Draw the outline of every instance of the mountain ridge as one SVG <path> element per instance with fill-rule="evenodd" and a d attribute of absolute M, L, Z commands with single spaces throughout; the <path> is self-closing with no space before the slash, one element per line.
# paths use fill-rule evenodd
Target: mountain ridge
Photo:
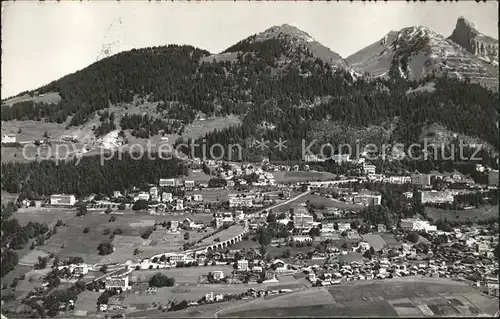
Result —
<path fill-rule="evenodd" d="M 473 54 L 481 57 L 488 62 L 498 66 L 498 40 L 479 32 L 473 23 L 469 21 L 464 17 L 459 17 L 455 28 L 449 39 L 460 45 Z"/>
<path fill-rule="evenodd" d="M 9 101 L 2 101 L 2 121 L 19 120 L 43 120 L 66 124 L 68 128 L 96 122 L 94 133 L 96 137 L 123 130 L 128 137 L 147 138 L 163 133 L 184 137 L 184 128 L 202 114 L 208 118 L 234 115 L 242 121 L 236 130 L 222 129 L 212 136 L 212 141 L 229 138 L 245 143 L 262 134 L 272 136 L 286 132 L 298 138 L 300 134 L 291 125 L 310 131 L 318 129 L 313 124 L 324 118 L 357 127 L 382 125 L 395 117 L 403 118 L 394 134 L 406 142 L 417 139 L 423 126 L 433 122 L 441 123 L 450 130 L 484 139 L 497 147 L 497 124 L 483 121 L 494 118 L 497 94 L 474 84 L 483 73 L 487 76 L 492 66 L 449 39 L 423 26 L 403 28 L 399 31 L 392 31 L 371 45 L 359 51 L 346 59 L 322 45 L 305 32 L 286 24 L 272 27 L 244 39 L 218 54 L 190 46 L 173 45 L 130 50 L 105 58 L 83 69 L 30 92 L 34 96 L 9 106 Z M 59 95 L 56 103 L 39 103 L 41 95 Z M 476 77 L 460 79 L 460 73 L 475 72 Z M 129 110 L 149 104 L 146 113 Z M 368 70 L 362 67 L 371 64 L 375 70 Z M 478 92 L 469 98 L 464 92 Z M 437 112 L 436 105 L 440 105 L 441 113 Z"/>
<path fill-rule="evenodd" d="M 347 63 L 356 70 L 374 76 L 385 76 L 392 72 L 404 77 L 410 77 L 418 80 L 427 75 L 431 74 L 455 76 L 460 79 L 468 78 L 473 82 L 480 83 L 492 89 L 498 89 L 498 68 L 487 61 L 482 57 L 468 51 L 463 45 L 441 35 L 424 26 L 405 27 L 397 32 L 391 31 L 380 40 L 362 49 L 346 58 Z M 461 25 L 461 21 L 456 24 Z"/>
<path fill-rule="evenodd" d="M 351 67 L 361 64 L 358 60 L 356 63 L 355 55 L 368 50 L 373 44 L 386 45 L 393 42 L 396 35 L 400 34 L 405 30 L 415 29 L 422 30 L 427 30 L 441 37 L 426 26 L 414 26 L 406 27 L 398 31 L 392 30 L 387 33 L 383 38 L 355 52 L 344 58 L 340 55 L 317 41 L 306 32 L 290 24 L 283 24 L 269 27 L 268 29 L 250 36 L 242 40 L 219 53 L 212 53 L 206 50 L 199 48 L 195 48 L 202 51 L 208 52 L 207 57 L 213 57 L 222 55 L 226 53 L 235 53 L 234 48 L 237 44 L 251 40 L 261 41 L 272 38 L 290 37 L 294 38 L 293 43 L 298 45 L 311 44 L 318 45 L 323 52 L 323 56 L 313 51 L 313 55 L 317 54 L 320 59 L 335 66 L 339 66 L 345 69 L 349 69 L 363 73 L 368 73 L 360 67 Z M 475 25 L 464 17 L 459 17 L 455 28 L 452 34 L 447 39 L 457 44 L 462 48 L 475 55 L 483 55 L 482 59 L 489 63 L 488 58 L 493 58 L 496 54 L 495 66 L 498 66 L 498 40 L 492 37 L 483 34 L 476 29 Z M 9 99 L 16 97 L 28 92 L 34 92 L 40 88 L 21 92 L 6 99 L 2 99 L 2 103 Z M 134 49 L 127 51 L 120 52 L 110 56 L 106 56 L 105 59 L 127 52 L 145 49 L 146 47 L 141 49 Z M 375 76 L 380 73 L 384 74 L 387 70 L 384 72 L 374 72 Z M 102 59 L 89 65 L 85 69 L 102 60 Z M 72 74 L 68 74 L 59 79 L 61 79 Z M 460 35 L 461 32 L 465 32 L 465 35 Z M 483 41 L 477 40 L 482 38 Z M 47 86 L 44 85 L 39 88 Z"/>

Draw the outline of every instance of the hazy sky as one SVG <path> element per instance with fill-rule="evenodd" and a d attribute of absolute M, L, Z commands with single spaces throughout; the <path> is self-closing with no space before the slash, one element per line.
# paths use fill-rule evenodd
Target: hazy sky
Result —
<path fill-rule="evenodd" d="M 454 3 L 438 3 L 431 1 L 424 3 L 388 2 L 368 3 L 332 2 L 193 2 L 189 3 L 173 2 L 117 2 L 113 1 L 69 2 L 17 2 L 2 3 L 2 98 L 14 95 L 24 90 L 33 89 L 83 68 L 96 61 L 106 47 L 112 54 L 134 48 L 172 44 L 188 44 L 217 53 L 248 36 L 262 31 L 274 25 L 291 24 L 310 34 L 313 38 L 345 57 L 382 38 L 387 32 L 415 25 L 424 25 L 445 36 L 450 35 L 459 16 L 464 16 L 475 24 L 480 31 L 498 39 L 498 1 L 483 3 L 464 1 Z"/>

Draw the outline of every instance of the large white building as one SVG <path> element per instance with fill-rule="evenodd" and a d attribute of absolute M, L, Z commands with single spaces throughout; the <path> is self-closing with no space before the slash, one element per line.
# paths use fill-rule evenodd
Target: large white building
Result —
<path fill-rule="evenodd" d="M 57 194 L 55 194 L 50 196 L 50 205 L 57 206 L 74 206 L 76 202 L 76 198 L 75 195 Z"/>
<path fill-rule="evenodd" d="M 110 277 L 109 277 L 104 280 L 105 288 L 108 289 L 119 289 L 125 291 L 125 290 L 129 290 L 132 288 L 129 284 L 129 278 L 128 276 L 124 276 L 116 277 L 112 276 Z"/>
<path fill-rule="evenodd" d="M 242 271 L 246 271 L 250 268 L 247 267 L 249 266 L 248 264 L 248 260 L 247 260 L 242 259 L 237 261 L 237 270 Z"/>
<path fill-rule="evenodd" d="M 435 191 L 425 191 L 419 192 L 419 196 L 421 204 L 430 203 L 451 203 L 454 201 L 454 197 L 452 193 L 443 191 L 437 191 L 433 190 Z"/>
<path fill-rule="evenodd" d="M 134 201 L 140 200 L 144 200 L 148 201 L 150 196 L 148 192 L 140 192 L 134 199 L 136 200 Z"/>
<path fill-rule="evenodd" d="M 253 201 L 254 197 L 248 195 L 244 196 L 243 194 L 236 195 L 238 194 L 229 194 L 229 207 L 252 207 L 253 205 Z"/>
<path fill-rule="evenodd" d="M 394 184 L 400 184 L 411 183 L 411 177 L 407 176 L 391 176 L 388 178 L 388 182 Z"/>
<path fill-rule="evenodd" d="M 151 187 L 149 191 L 150 195 L 153 197 L 157 197 L 159 193 L 158 192 L 158 188 L 156 187 Z"/>
<path fill-rule="evenodd" d="M 173 197 L 172 193 L 168 193 L 164 192 L 162 194 L 162 202 L 171 202 L 173 199 Z"/>
<path fill-rule="evenodd" d="M 162 187 L 173 187 L 178 186 L 178 183 L 176 179 L 160 179 L 159 181 L 159 185 Z"/>
<path fill-rule="evenodd" d="M 187 188 L 194 188 L 195 186 L 195 182 L 190 180 L 186 180 L 185 182 L 184 180 L 184 187 Z"/>
<path fill-rule="evenodd" d="M 175 210 L 180 211 L 184 210 L 183 201 L 184 200 L 178 199 L 177 198 L 175 206 Z"/>
<path fill-rule="evenodd" d="M 366 174 L 375 174 L 376 172 L 376 167 L 375 165 L 363 163 L 363 172 Z"/>
<path fill-rule="evenodd" d="M 406 219 L 402 219 L 400 225 L 401 228 L 406 230 L 417 231 L 424 231 L 426 232 L 437 231 L 437 227 L 434 225 L 430 225 L 429 221 L 425 221 L 418 219 L 413 218 L 410 218 Z"/>
<path fill-rule="evenodd" d="M 294 228 L 299 229 L 308 229 L 312 227 L 314 222 L 313 216 L 307 213 L 295 213 L 293 217 Z"/>

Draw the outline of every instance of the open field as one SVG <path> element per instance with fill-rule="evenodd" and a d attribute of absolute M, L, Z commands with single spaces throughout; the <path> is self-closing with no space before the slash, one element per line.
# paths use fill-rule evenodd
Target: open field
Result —
<path fill-rule="evenodd" d="M 50 93 L 42 94 L 37 96 L 33 96 L 33 97 L 28 94 L 21 95 L 16 97 L 13 97 L 3 102 L 2 105 L 11 106 L 16 103 L 28 101 L 32 101 L 36 103 L 41 103 L 54 104 L 58 103 L 61 99 L 61 96 L 56 92 L 48 92 Z"/>
<path fill-rule="evenodd" d="M 77 299 L 75 302 L 75 311 L 82 312 L 92 312 L 96 309 L 97 303 L 97 299 L 101 294 L 102 293 L 98 292 L 86 290 L 79 294 Z"/>
<path fill-rule="evenodd" d="M 43 279 L 51 270 L 51 269 L 52 268 L 48 267 L 47 268 L 39 270 L 31 269 L 25 273 L 25 278 L 24 280 L 20 280 L 17 286 L 16 287 L 16 292 L 23 292 L 21 293 L 26 294 L 30 291 L 31 291 L 37 287 L 41 286 Z"/>
<path fill-rule="evenodd" d="M 35 249 L 34 250 L 30 250 L 30 252 L 25 255 L 19 260 L 19 264 L 24 265 L 30 266 L 34 266 L 38 261 L 39 256 L 40 257 L 47 257 L 50 255 L 49 254 L 41 250 Z"/>
<path fill-rule="evenodd" d="M 56 234 L 46 241 L 46 244 L 38 248 L 45 251 L 56 254 L 61 258 L 66 258 L 70 256 L 80 256 L 88 263 L 96 263 L 103 257 L 98 255 L 97 246 L 103 242 L 111 242 L 110 234 L 104 235 L 103 233 L 105 229 L 109 229 L 111 233 L 119 228 L 123 231 L 122 236 L 135 236 L 142 240 L 140 236 L 146 227 L 130 227 L 130 223 L 136 223 L 148 218 L 154 220 L 154 216 L 144 215 L 116 215 L 116 221 L 109 222 L 110 216 L 103 214 L 89 212 L 86 216 L 76 217 L 66 221 L 67 226 L 63 226 L 59 227 Z M 86 235 L 83 231 L 84 227 L 89 227 L 90 231 Z"/>
<path fill-rule="evenodd" d="M 352 210 L 360 210 L 364 208 L 363 206 L 359 205 L 346 203 L 321 196 L 309 194 L 287 204 L 281 205 L 278 209 L 279 212 L 287 211 L 291 208 L 296 206 L 302 203 L 306 203 L 308 200 L 311 204 L 320 205 L 324 205 L 325 208 L 334 207 L 341 209 Z"/>
<path fill-rule="evenodd" d="M 46 223 L 49 228 L 53 227 L 57 222 L 59 220 L 66 222 L 76 217 L 76 209 L 54 208 L 47 208 L 43 207 L 39 208 L 30 207 L 28 208 L 21 208 L 13 214 L 13 218 L 17 219 L 21 225 L 25 225 L 30 221 L 42 223 Z"/>
<path fill-rule="evenodd" d="M 196 182 L 204 182 L 208 183 L 208 181 L 213 177 L 211 176 L 206 174 L 202 171 L 198 172 L 193 172 L 193 170 L 189 169 L 188 172 L 188 176 L 185 176 L 181 177 L 181 180 L 192 180 Z"/>
<path fill-rule="evenodd" d="M 241 125 L 241 120 L 237 116 L 231 115 L 224 117 L 211 119 L 201 120 L 196 120 L 192 123 L 186 126 L 184 135 L 187 135 L 187 137 L 194 139 L 205 136 L 205 134 L 214 131 L 215 129 L 220 130 L 233 126 Z M 233 159 L 238 159 L 234 156 L 238 156 L 236 151 L 233 155 Z"/>
<path fill-rule="evenodd" d="M 11 201 L 14 202 L 15 202 L 18 196 L 18 194 L 12 194 L 2 190 L 1 193 L 1 203 L 2 205 L 6 204 Z"/>
<path fill-rule="evenodd" d="M 231 302 L 222 304 L 218 303 L 209 304 L 196 307 L 191 307 L 180 311 L 170 312 L 163 311 L 154 309 L 129 313 L 127 315 L 128 318 L 188 318 L 214 318 L 216 313 L 220 310 L 230 305 L 233 306 L 246 303 L 250 300 L 240 300 L 238 301 L 231 301 Z"/>
<path fill-rule="evenodd" d="M 309 171 L 311 172 L 297 171 L 290 171 L 288 172 L 272 172 L 275 178 L 276 182 L 281 183 L 297 182 L 304 181 L 332 180 L 336 177 L 336 175 L 328 172 L 317 172 Z"/>
<path fill-rule="evenodd" d="M 83 141 L 87 137 L 93 137 L 92 127 L 93 125 L 89 123 L 80 127 L 71 127 L 70 129 L 66 129 L 66 127 L 69 122 L 59 123 L 28 120 L 26 121 L 19 121 L 16 120 L 12 121 L 2 121 L 2 131 L 8 132 L 12 132 L 16 134 L 16 141 L 21 142 L 39 140 L 44 140 L 43 136 L 46 130 L 50 138 L 55 139 L 60 139 L 64 136 L 77 136 L 78 140 Z M 20 128 L 22 133 L 18 133 Z"/>
<path fill-rule="evenodd" d="M 256 309 L 279 308 L 285 308 L 291 305 L 311 306 L 334 303 L 334 300 L 328 290 L 324 288 L 318 289 L 311 289 L 290 293 L 277 295 L 273 295 L 262 298 L 259 298 L 248 302 L 242 305 L 235 307 L 238 312 L 245 311 L 252 311 Z M 223 316 L 227 313 L 233 313 L 231 305 L 230 308 L 221 311 L 220 316 Z"/>
<path fill-rule="evenodd" d="M 25 266 L 17 264 L 15 268 L 4 276 L 1 281 L 2 285 L 4 284 L 8 286 L 7 290 L 2 290 L 2 295 L 5 294 L 9 293 L 13 291 L 10 285 L 14 280 L 16 278 L 24 274 L 26 274 L 31 270 L 31 266 Z M 25 287 L 23 286 L 24 282 L 20 280 L 17 287 L 16 288 L 15 292 L 16 298 L 23 295 L 24 293 L 24 289 L 20 289 L 19 287 Z M 29 280 L 27 276 L 25 280 Z"/>
<path fill-rule="evenodd" d="M 159 236 L 156 242 L 150 239 L 144 240 L 139 236 L 156 222 L 175 220 L 181 221 L 188 217 L 198 221 L 206 222 L 212 219 L 211 214 L 190 214 L 166 216 L 155 216 L 144 213 L 128 211 L 121 215 L 113 215 L 117 219 L 113 222 L 109 221 L 111 216 L 98 211 L 89 211 L 84 217 L 76 217 L 76 211 L 69 209 L 47 208 L 28 208 L 17 211 L 14 215 L 22 224 L 32 221 L 45 222 L 51 227 L 60 219 L 66 224 L 57 228 L 57 233 L 47 240 L 45 245 L 36 248 L 48 253 L 53 253 L 62 258 L 66 258 L 70 256 L 81 256 L 85 262 L 93 264 L 102 259 L 111 262 L 124 262 L 130 259 L 148 257 L 153 253 L 168 251 L 168 242 L 159 243 L 164 236 Z M 97 246 L 104 242 L 112 242 L 111 233 L 118 229 L 122 231 L 121 235 L 116 235 L 115 250 L 113 254 L 104 257 L 98 255 Z M 190 241 L 201 237 L 205 234 L 190 231 Z M 139 248 L 143 253 L 133 257 L 134 248 Z M 178 238 L 181 247 L 184 242 L 183 233 Z M 91 229 L 86 235 L 83 230 L 87 227 Z M 109 234 L 103 235 L 105 229 L 109 229 Z M 21 259 L 24 254 L 20 254 Z M 165 235 L 168 237 L 173 235 Z"/>
<path fill-rule="evenodd" d="M 74 158 L 77 153 L 83 149 L 86 145 L 79 143 L 57 142 L 52 142 L 51 146 L 44 144 L 37 146 L 30 143 L 24 144 L 20 147 L 1 147 L 2 157 L 2 162 L 8 162 L 12 161 L 17 162 L 28 162 L 36 159 L 39 160 L 46 160 L 51 159 L 64 160 Z M 90 152 L 84 155 L 90 155 Z"/>
<path fill-rule="evenodd" d="M 209 293 L 220 294 L 239 293 L 244 292 L 251 288 L 258 290 L 265 289 L 277 290 L 286 288 L 293 289 L 298 289 L 306 287 L 304 280 L 297 280 L 296 283 L 279 283 L 245 284 L 234 284 L 230 285 L 222 284 L 192 284 L 179 286 L 158 288 L 157 292 L 153 294 L 144 294 L 126 293 L 124 303 L 126 305 L 150 304 L 150 303 L 154 302 L 166 304 L 168 300 L 175 300 L 179 301 L 184 300 L 197 300 Z"/>
<path fill-rule="evenodd" d="M 396 240 L 396 239 L 393 234 L 389 233 L 376 233 L 384 240 L 386 244 L 386 248 L 398 248 L 402 247 L 402 242 Z"/>
<path fill-rule="evenodd" d="M 148 270 L 133 271 L 131 276 L 135 278 L 137 282 L 147 282 L 154 275 L 159 272 L 169 277 L 173 277 L 175 279 L 175 283 L 180 286 L 184 284 L 195 284 L 199 282 L 199 277 L 203 275 L 208 275 L 209 272 L 218 271 L 224 271 L 224 275 L 230 275 L 233 270 L 233 265 L 221 265 L 219 266 L 204 266 L 184 268 L 172 268 Z"/>
<path fill-rule="evenodd" d="M 445 218 L 451 221 L 453 220 L 464 221 L 471 220 L 469 221 L 475 222 L 475 221 L 488 219 L 492 217 L 499 217 L 499 206 L 486 205 L 479 208 L 475 208 L 464 210 L 448 210 L 431 207 L 425 207 L 425 211 L 428 217 L 432 218 L 434 221 Z"/>
<path fill-rule="evenodd" d="M 489 185 L 494 185 L 498 186 L 499 182 L 499 171 L 497 170 L 491 170 L 488 174 L 489 181 Z"/>
<path fill-rule="evenodd" d="M 302 247 L 292 247 L 286 246 L 276 247 L 270 246 L 266 247 L 266 249 L 269 255 L 273 257 L 281 258 L 282 254 L 287 250 L 289 250 L 292 257 L 296 255 L 300 252 L 304 254 L 306 254 L 313 248 L 306 245 Z"/>
<path fill-rule="evenodd" d="M 247 249 L 245 250 L 254 249 L 258 249 L 260 246 L 261 245 L 257 242 L 250 239 L 246 240 L 243 240 L 231 246 L 230 249 L 235 249 L 233 250 L 240 249 Z"/>
<path fill-rule="evenodd" d="M 328 288 L 313 288 L 307 291 L 294 292 L 286 295 L 273 298 L 269 301 L 264 299 L 255 300 L 242 305 L 232 306 L 220 312 L 218 317 L 264 317 L 287 316 L 299 317 L 304 316 L 330 317 L 371 316 L 405 316 L 410 315 L 423 316 L 427 314 L 433 316 L 468 316 L 481 313 L 493 315 L 499 302 L 480 295 L 470 286 L 449 280 L 423 278 L 421 279 L 412 278 L 408 280 L 363 281 L 344 284 Z"/>

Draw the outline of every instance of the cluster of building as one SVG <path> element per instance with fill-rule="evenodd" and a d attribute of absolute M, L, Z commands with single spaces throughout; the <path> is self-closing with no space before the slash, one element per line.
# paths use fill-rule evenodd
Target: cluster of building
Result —
<path fill-rule="evenodd" d="M 254 186 L 275 186 L 276 184 L 274 175 L 266 171 L 264 171 L 262 167 L 258 165 L 246 163 L 240 165 L 236 164 L 229 164 L 226 166 L 218 166 L 216 169 L 217 176 L 226 180 L 228 187 L 233 187 L 236 185 L 246 185 L 247 183 L 244 177 L 255 174 L 258 179 L 251 184 Z"/>
<path fill-rule="evenodd" d="M 433 232 L 437 231 L 437 226 L 433 225 L 431 225 L 429 221 L 419 220 L 421 219 L 415 218 L 409 218 L 407 219 L 401 219 L 400 226 L 400 228 L 406 231 L 418 231 Z"/>
<path fill-rule="evenodd" d="M 217 228 L 230 225 L 236 222 L 244 221 L 245 216 L 242 210 L 237 210 L 233 212 L 215 212 L 214 214 L 215 226 Z"/>
<path fill-rule="evenodd" d="M 447 233 L 439 231 L 433 232 L 429 240 L 433 240 L 439 236 L 445 236 L 448 241 L 432 247 L 424 253 L 413 243 L 402 243 L 399 248 L 390 249 L 377 247 L 377 254 L 361 260 L 345 262 L 340 256 L 349 254 L 348 248 L 342 249 L 334 247 L 328 248 L 326 254 L 314 254 L 310 257 L 314 260 L 316 255 L 325 259 L 324 265 L 302 266 L 298 268 L 307 274 L 309 280 L 315 284 L 325 286 L 352 280 L 368 280 L 410 276 L 420 276 L 468 279 L 474 281 L 476 286 L 483 287 L 488 294 L 498 297 L 498 259 L 494 258 L 493 248 L 498 242 L 498 238 L 495 239 L 493 233 L 478 229 L 465 230 L 456 229 L 452 232 Z M 363 253 L 374 246 L 365 241 L 361 241 L 351 250 Z"/>

